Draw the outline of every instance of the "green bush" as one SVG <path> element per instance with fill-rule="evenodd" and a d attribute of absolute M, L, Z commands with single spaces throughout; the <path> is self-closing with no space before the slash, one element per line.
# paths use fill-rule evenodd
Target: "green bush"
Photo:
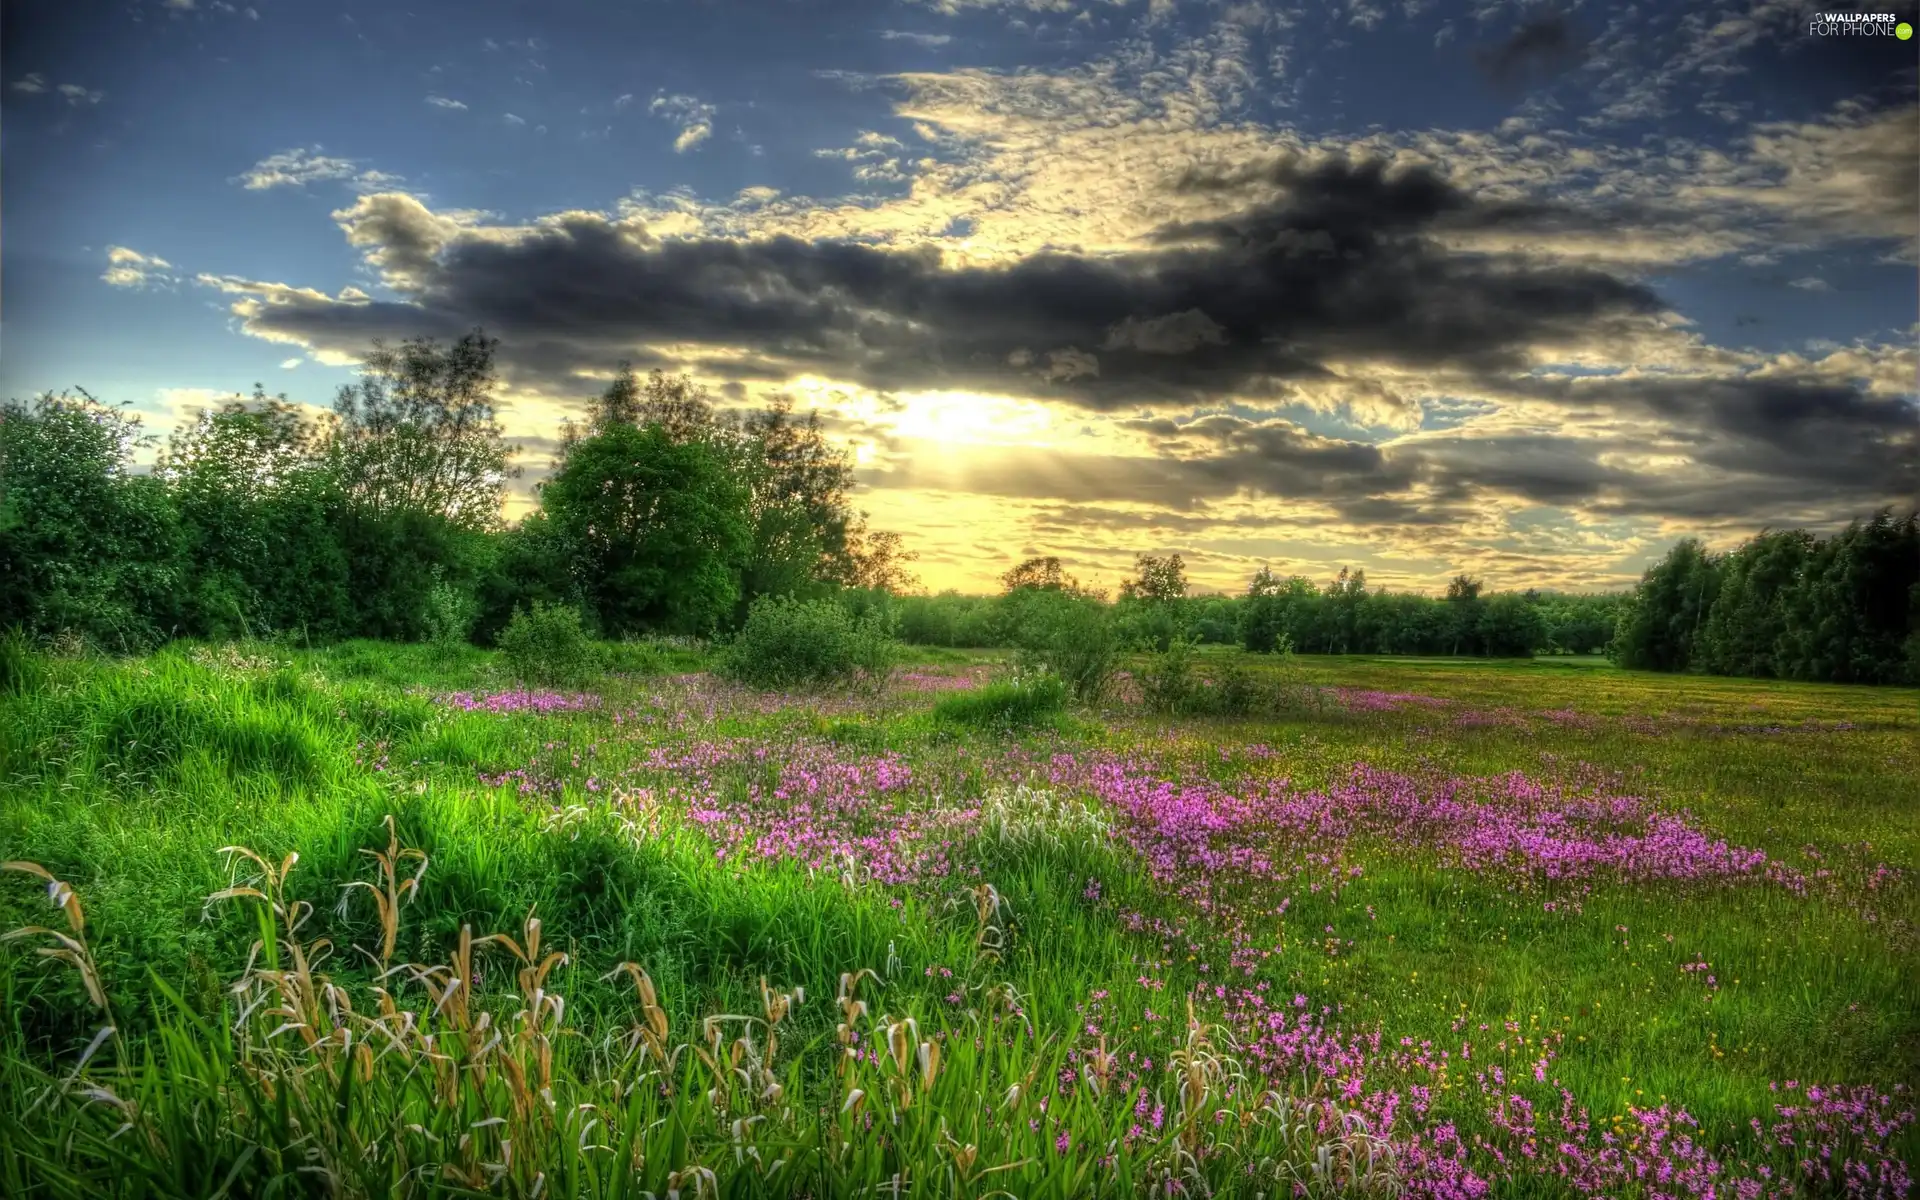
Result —
<path fill-rule="evenodd" d="M 477 605 L 471 593 L 447 581 L 437 564 L 433 572 L 435 582 L 427 594 L 422 615 L 422 625 L 426 642 L 445 654 L 451 654 L 467 643 L 477 615 Z"/>
<path fill-rule="evenodd" d="M 1050 674 L 1062 679 L 1074 699 L 1081 704 L 1097 704 L 1110 690 L 1124 650 L 1123 632 L 1110 609 L 1098 600 L 1056 591 L 1038 591 L 1024 598 L 1018 612 L 1019 661 L 1025 669 Z"/>
<path fill-rule="evenodd" d="M 898 661 L 899 646 L 877 613 L 856 618 L 835 601 L 764 597 L 753 602 L 742 628 L 721 652 L 715 669 L 725 677 L 759 689 L 816 688 L 863 685 L 873 687 L 882 686 Z"/>
<path fill-rule="evenodd" d="M 1067 685 L 1056 676 L 1043 673 L 1021 673 L 974 690 L 951 693 L 940 698 L 932 710 L 936 720 L 983 729 L 1009 730 L 1030 728 L 1049 722 L 1064 709 L 1068 695 Z"/>
<path fill-rule="evenodd" d="M 600 656 L 582 625 L 580 610 L 571 606 L 535 601 L 530 610 L 516 610 L 499 638 L 499 647 L 516 681 L 526 684 L 579 686 L 601 670 Z"/>
<path fill-rule="evenodd" d="M 1180 713 L 1188 710 L 1199 685 L 1193 673 L 1194 642 L 1175 635 L 1160 652 L 1149 653 L 1146 667 L 1136 675 L 1144 702 L 1150 711 L 1166 714 Z"/>
<path fill-rule="evenodd" d="M 1282 633 L 1274 646 L 1279 661 L 1269 670 L 1250 672 L 1237 658 L 1224 656 L 1204 666 L 1194 641 L 1177 639 L 1164 651 L 1147 655 L 1146 666 L 1136 674 L 1146 708 L 1160 714 L 1244 718 L 1320 710 L 1324 705 L 1324 692 L 1308 682 L 1295 656 L 1289 639 Z"/>

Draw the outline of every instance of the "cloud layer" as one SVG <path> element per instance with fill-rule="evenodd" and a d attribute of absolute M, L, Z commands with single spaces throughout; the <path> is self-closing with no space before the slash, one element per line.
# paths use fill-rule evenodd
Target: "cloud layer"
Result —
<path fill-rule="evenodd" d="M 1316 67 L 1296 29 L 1310 16 L 1269 5 L 1069 5 L 1048 0 L 923 0 L 909 30 L 866 28 L 865 42 L 937 64 L 1007 30 L 1047 48 L 1047 65 L 809 74 L 867 104 L 862 122 L 799 144 L 792 155 L 849 188 L 842 196 L 791 195 L 751 175 L 729 200 L 686 188 L 633 194 L 599 208 L 503 216 L 433 204 L 355 160 L 301 148 L 269 155 L 234 180 L 250 192 L 337 183 L 361 193 L 331 215 L 360 269 L 350 282 L 203 274 L 247 335 L 345 363 L 376 337 L 454 336 L 477 325 L 502 338 L 515 432 L 539 438 L 622 362 L 689 370 L 742 404 L 784 392 L 823 409 L 892 519 L 919 541 L 935 582 L 985 582 L 1016 552 L 1056 552 L 1095 570 L 1122 567 L 1134 549 L 1185 549 L 1204 582 L 1230 584 L 1267 556 L 1309 567 L 1365 561 L 1374 577 L 1422 585 L 1464 568 L 1501 580 L 1593 587 L 1636 575 L 1639 556 L 1682 530 L 1734 538 L 1764 525 L 1823 524 L 1920 495 L 1920 422 L 1911 306 L 1857 336 L 1758 349 L 1732 341 L 1692 300 L 1699 279 L 1778 266 L 1772 289 L 1794 304 L 1847 304 L 1871 273 L 1920 264 L 1920 120 L 1910 74 L 1839 63 L 1793 40 L 1789 7 L 1763 0 L 1715 16 L 1663 10 L 1634 25 L 1611 13 L 1489 3 L 1447 20 L 1430 39 L 1510 114 L 1491 128 L 1334 129 L 1291 119 L 1291 105 Z M 702 81 L 699 94 L 606 87 L 614 111 L 647 109 L 659 158 L 692 177 L 729 178 L 715 124 L 752 106 Z M 1860 74 L 1851 99 L 1764 120 L 1741 75 L 1761 70 Z M 1331 17 L 1341 38 L 1413 23 L 1425 6 L 1348 3 Z M 164 276 L 168 264 L 126 251 L 108 280 L 130 288 Z M 1120 30 L 1076 58 L 1088 30 Z"/>

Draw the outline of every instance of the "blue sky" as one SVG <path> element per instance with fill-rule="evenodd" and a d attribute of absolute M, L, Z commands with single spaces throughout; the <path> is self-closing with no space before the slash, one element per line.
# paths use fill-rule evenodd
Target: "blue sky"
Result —
<path fill-rule="evenodd" d="M 1686 6 L 1389 0 L 948 0 L 337 4 L 286 0 L 16 0 L 0 16 L 0 133 L 6 148 L 0 395 L 77 386 L 146 411 L 155 430 L 254 382 L 324 407 L 372 336 L 451 335 L 479 323 L 501 339 L 502 412 L 530 467 L 512 511 L 524 510 L 561 417 L 579 410 L 620 360 L 692 373 L 728 403 L 757 404 L 782 391 L 821 410 L 858 458 L 874 523 L 905 532 L 930 586 L 983 587 L 1017 555 L 1056 552 L 1090 578 L 1118 577 L 1136 551 L 1182 551 L 1203 584 L 1233 588 L 1262 563 L 1321 577 L 1353 562 L 1395 587 L 1430 588 L 1458 569 L 1506 586 L 1611 587 L 1684 532 L 1730 542 L 1769 524 L 1829 524 L 1920 493 L 1915 390 L 1920 147 L 1915 40 L 1811 35 L 1814 6 L 1755 0 Z"/>

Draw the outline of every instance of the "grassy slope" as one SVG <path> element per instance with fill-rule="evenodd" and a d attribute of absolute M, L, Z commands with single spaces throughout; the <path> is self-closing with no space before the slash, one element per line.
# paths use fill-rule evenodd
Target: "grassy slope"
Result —
<path fill-rule="evenodd" d="M 421 902 L 410 911 L 401 955 L 437 955 L 465 921 L 480 931 L 515 928 L 531 906 L 582 965 L 565 983 L 582 1023 L 627 1007 L 620 992 L 594 979 L 620 958 L 646 962 L 678 1016 L 746 1005 L 759 974 L 828 997 L 838 971 L 901 960 L 888 1003 L 938 1012 L 951 985 L 937 971 L 1013 980 L 1042 1028 L 1070 1028 L 1091 991 L 1109 989 L 1108 1027 L 1148 1048 L 1159 1018 L 1222 952 L 1199 921 L 1183 943 L 1122 931 L 1115 910 L 1190 917 L 1107 852 L 1085 847 L 1002 855 L 987 866 L 1017 921 L 1005 963 L 970 969 L 972 925 L 925 890 L 824 887 L 800 869 L 719 866 L 697 836 L 637 842 L 591 815 L 543 828 L 554 807 L 476 782 L 476 772 L 521 768 L 552 782 L 559 807 L 595 800 L 585 787 L 656 746 L 736 738 L 858 752 L 891 749 L 963 792 L 1006 743 L 936 728 L 913 697 L 821 717 L 803 708 L 719 715 L 712 725 L 612 724 L 604 711 L 535 716 L 448 712 L 402 687 L 483 688 L 487 656 L 437 662 L 420 649 L 359 645 L 304 656 L 296 669 L 233 671 L 193 664 L 180 651 L 116 667 L 58 663 L 34 694 L 0 703 L 0 858 L 36 859 L 76 885 L 85 899 L 109 990 L 130 1010 L 149 996 L 148 968 L 209 1010 L 243 959 L 250 930 L 232 913 L 203 920 L 202 898 L 231 880 L 215 848 L 233 843 L 304 856 L 293 881 L 325 914 L 340 882 L 367 875 L 358 848 L 380 844 L 385 814 L 433 858 Z M 1305 660 L 1318 682 L 1447 699 L 1453 706 L 1224 725 L 1115 713 L 1030 745 L 1034 751 L 1151 746 L 1229 779 L 1245 767 L 1233 748 L 1263 742 L 1293 781 L 1318 786 L 1359 761 L 1394 769 L 1558 777 L 1583 763 L 1625 774 L 1628 789 L 1685 810 L 1716 833 L 1807 870 L 1839 869 L 1842 887 L 1801 898 L 1768 888 L 1696 891 L 1603 885 L 1548 913 L 1540 889 L 1453 869 L 1389 844 L 1355 847 L 1366 873 L 1336 898 L 1301 890 L 1276 934 L 1284 945 L 1259 976 L 1338 1010 L 1345 1025 L 1451 1045 L 1483 1023 L 1566 1035 L 1556 1073 L 1601 1119 L 1662 1098 L 1687 1105 L 1713 1136 L 1740 1140 L 1747 1118 L 1766 1113 L 1771 1079 L 1895 1083 L 1920 1077 L 1914 888 L 1866 892 L 1857 882 L 1875 864 L 1920 868 L 1920 692 L 1634 675 L 1587 663 L 1467 663 L 1350 658 Z M 6 951 L 0 977 L 14 1053 L 72 1052 L 92 1030 L 70 977 Z M 1508 710 L 1654 718 L 1648 727 L 1496 723 Z M 0 882 L 0 929 L 46 917 L 25 884 Z M 373 936 L 367 912 L 329 922 L 342 945 Z M 603 690 L 615 711 L 656 685 L 616 678 Z M 1678 969 L 1697 957 L 1713 964 L 1717 994 Z M 827 1012 L 798 1014 L 809 1037 L 827 1034 Z M 1850 730 L 1739 728 L 1850 721 Z M 753 771 L 720 772 L 719 789 L 743 789 Z M 1088 877 L 1106 883 L 1102 906 L 1080 898 Z M 1165 977 L 1163 995 L 1133 985 L 1143 971 Z M 1496 724 L 1461 726 L 1460 710 L 1493 714 Z"/>

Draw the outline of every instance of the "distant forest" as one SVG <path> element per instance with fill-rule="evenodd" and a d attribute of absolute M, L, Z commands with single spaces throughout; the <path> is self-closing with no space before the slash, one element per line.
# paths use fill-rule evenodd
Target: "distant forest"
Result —
<path fill-rule="evenodd" d="M 1920 683 L 1920 518 L 1883 511 L 1825 539 L 1799 530 L 1764 533 L 1725 555 L 1683 540 L 1627 594 L 1487 593 L 1478 579 L 1458 575 L 1441 598 L 1369 588 L 1361 570 L 1322 583 L 1261 569 L 1240 595 L 1190 595 L 1181 557 L 1140 555 L 1135 576 L 1112 598 L 1079 585 L 1055 559 L 1034 558 L 1007 571 L 1000 596 L 908 595 L 910 555 L 896 534 L 872 530 L 852 503 L 853 465 L 811 415 L 799 419 L 784 405 L 744 415 L 721 413 L 691 380 L 622 369 L 579 424 L 562 427 L 555 473 L 537 489 L 537 510 L 509 527 L 500 515 L 514 455 L 494 416 L 496 342 L 476 331 L 445 347 L 425 338 L 375 347 L 324 418 L 261 391 L 206 411 L 170 435 L 150 473 L 132 466 L 145 438 L 134 415 L 80 393 L 0 406 L 0 626 L 129 653 L 178 637 L 421 640 L 451 628 L 489 645 L 516 611 L 538 603 L 572 605 L 603 638 L 649 634 L 725 636 L 761 596 L 836 598 L 859 612 L 880 611 L 905 641 L 935 646 L 1016 646 L 1036 596 L 1097 609 L 1136 645 L 1165 648 L 1173 639 L 1303 653 L 1504 656 L 1608 653 L 1624 667 L 1839 682 Z"/>

